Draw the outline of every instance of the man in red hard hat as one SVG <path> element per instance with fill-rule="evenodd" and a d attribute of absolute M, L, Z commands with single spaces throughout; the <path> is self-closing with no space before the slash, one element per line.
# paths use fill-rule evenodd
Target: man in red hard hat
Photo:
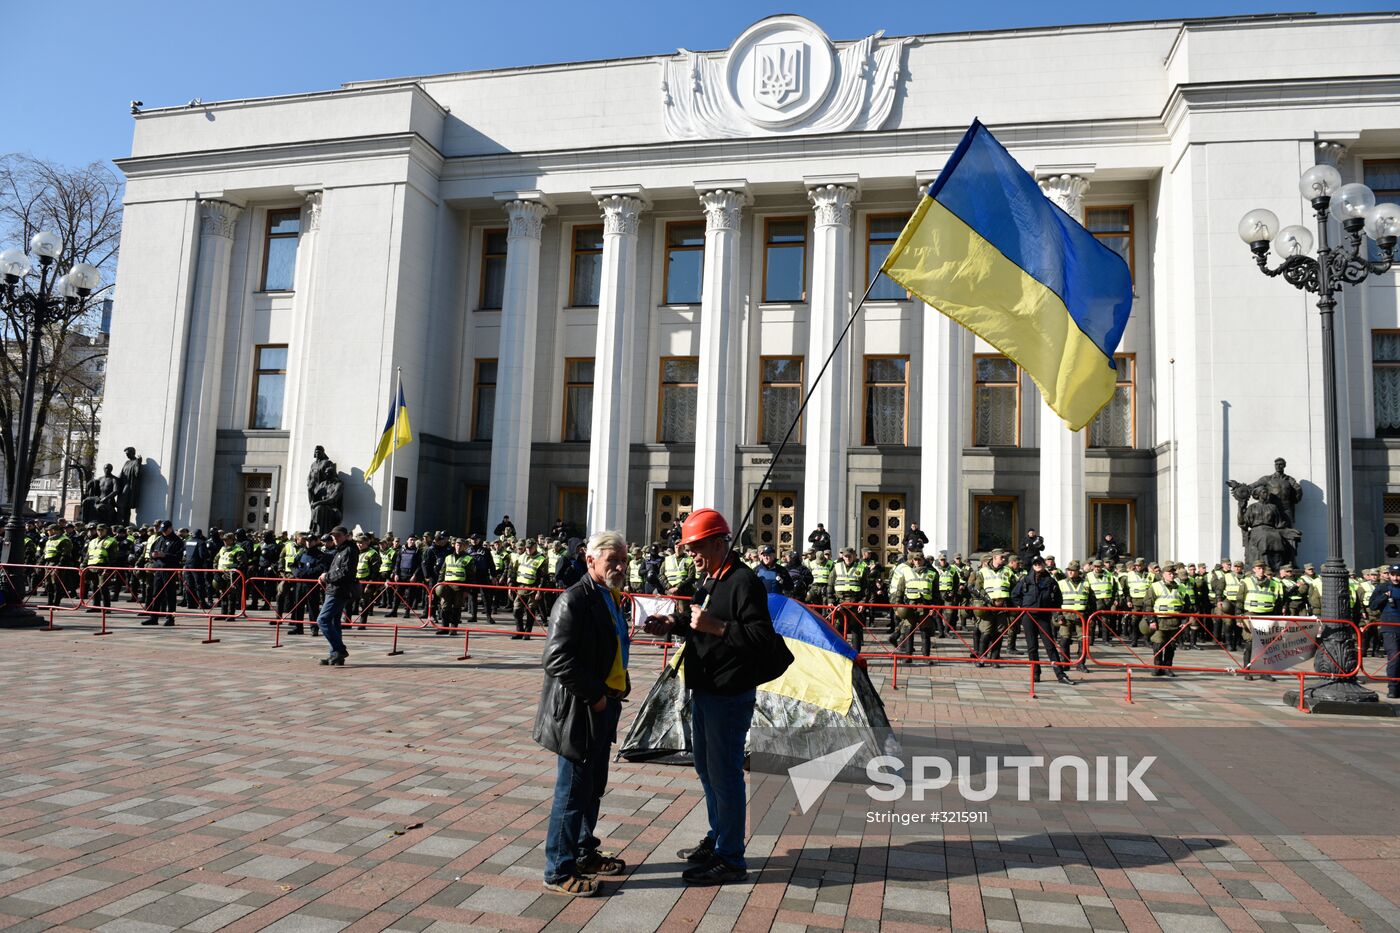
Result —
<path fill-rule="evenodd" d="M 685 686 L 692 691 L 693 758 L 705 795 L 710 830 L 698 846 L 678 852 L 679 857 L 696 864 L 682 874 L 687 883 L 702 885 L 737 883 L 748 879 L 745 859 L 746 793 L 743 769 L 746 739 L 754 711 L 757 686 L 777 678 L 793 659 L 784 641 L 774 632 L 765 587 L 730 548 L 730 529 L 722 514 L 712 509 L 696 509 L 683 521 L 680 543 L 693 557 L 700 583 L 688 616 L 653 616 L 646 621 L 645 630 L 654 635 L 674 634 L 685 641 L 680 657 Z"/>

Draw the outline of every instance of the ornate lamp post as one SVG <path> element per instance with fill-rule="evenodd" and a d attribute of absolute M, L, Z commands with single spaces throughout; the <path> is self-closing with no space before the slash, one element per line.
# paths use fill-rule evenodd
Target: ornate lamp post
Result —
<path fill-rule="evenodd" d="M 27 329 L 28 348 L 16 438 L 15 470 L 11 480 L 11 504 L 0 547 L 0 565 L 25 564 L 22 511 L 29 489 L 29 456 L 35 387 L 43 329 L 55 309 L 80 303 L 99 285 L 99 269 L 87 263 L 72 263 L 66 274 L 59 275 L 57 263 L 62 247 L 60 236 L 41 230 L 30 239 L 29 246 L 33 259 L 19 247 L 0 252 L 0 310 Z M 19 606 L 26 592 L 25 577 L 23 570 L 11 570 L 4 576 L 7 607 Z M 36 263 L 38 283 L 30 282 Z M 21 332 L 15 339 L 25 339 Z"/>
<path fill-rule="evenodd" d="M 1321 323 L 1326 457 L 1326 496 L 1328 507 L 1327 557 L 1322 567 L 1324 619 L 1350 619 L 1349 579 L 1342 553 L 1340 454 L 1333 317 L 1338 294 L 1346 284 L 1355 285 L 1391 269 L 1400 232 L 1400 205 L 1376 203 L 1373 192 L 1363 184 L 1343 184 L 1339 171 L 1330 165 L 1318 164 L 1301 176 L 1299 190 L 1315 211 L 1318 248 L 1316 258 L 1309 256 L 1315 238 L 1307 228 L 1297 224 L 1279 229 L 1278 216 L 1265 209 L 1252 210 L 1240 221 L 1239 236 L 1249 245 L 1260 271 L 1271 277 L 1281 276 L 1294 287 L 1316 294 Z M 1320 672 L 1341 674 L 1355 667 L 1357 647 L 1347 625 L 1324 625 L 1314 668 Z M 1376 694 L 1358 685 L 1353 678 L 1341 677 L 1306 690 L 1310 701 L 1375 701 Z M 1328 213 L 1340 223 L 1344 241 L 1335 247 L 1329 243 Z M 1271 245 L 1282 263 L 1270 269 L 1267 256 Z M 1381 259 L 1370 260 L 1366 240 L 1374 241 Z"/>

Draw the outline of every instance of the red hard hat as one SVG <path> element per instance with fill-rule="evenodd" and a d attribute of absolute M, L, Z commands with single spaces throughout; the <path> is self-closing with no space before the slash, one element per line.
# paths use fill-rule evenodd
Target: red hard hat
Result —
<path fill-rule="evenodd" d="M 681 529 L 682 533 L 680 544 L 686 546 L 711 537 L 730 534 L 730 529 L 725 519 L 717 510 L 702 508 L 694 511 L 683 520 Z"/>

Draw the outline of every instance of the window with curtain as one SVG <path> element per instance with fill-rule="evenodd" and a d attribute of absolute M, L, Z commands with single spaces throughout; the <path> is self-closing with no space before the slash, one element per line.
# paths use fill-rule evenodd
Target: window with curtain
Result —
<path fill-rule="evenodd" d="M 286 378 L 287 345 L 261 345 L 254 348 L 254 364 L 252 402 L 250 428 L 257 430 L 276 430 L 282 428 L 284 395 Z"/>
<path fill-rule="evenodd" d="M 268 211 L 265 242 L 262 291 L 288 291 L 293 290 L 297 251 L 300 231 L 300 208 Z"/>
<path fill-rule="evenodd" d="M 564 416 L 562 436 L 565 442 L 590 441 L 594 375 L 594 358 L 573 358 L 565 360 Z"/>
<path fill-rule="evenodd" d="M 1375 416 L 1375 433 L 1377 438 L 1400 437 L 1400 331 L 1388 330 L 1377 330 L 1372 332 L 1373 380 L 1373 404 Z"/>
<path fill-rule="evenodd" d="M 705 222 L 678 222 L 666 224 L 665 282 L 664 299 L 666 304 L 692 304 L 701 302 L 705 236 Z"/>
<path fill-rule="evenodd" d="M 472 439 L 479 441 L 488 441 L 492 439 L 493 431 L 497 373 L 497 359 L 480 359 L 477 361 L 473 397 L 473 416 Z"/>
<path fill-rule="evenodd" d="M 502 308 L 504 291 L 507 253 L 507 229 L 485 229 L 482 234 L 481 283 L 478 310 L 498 310 Z"/>
<path fill-rule="evenodd" d="M 1135 446 L 1135 358 L 1130 354 L 1116 354 L 1114 358 L 1117 370 L 1114 394 L 1110 402 L 1088 426 L 1088 447 L 1093 448 L 1130 448 Z"/>
<path fill-rule="evenodd" d="M 868 446 L 903 445 L 907 443 L 906 429 L 908 356 L 867 356 L 864 361 L 865 387 L 865 409 L 864 444 Z"/>
<path fill-rule="evenodd" d="M 807 236 L 807 221 L 805 217 L 793 218 L 767 218 L 764 223 L 765 235 L 764 279 L 763 302 L 787 301 L 797 302 L 805 300 L 805 267 Z"/>
<path fill-rule="evenodd" d="M 871 276 L 881 267 L 911 216 L 909 213 L 871 215 L 867 217 L 866 230 L 867 271 L 865 281 L 870 281 Z M 869 298 L 879 300 L 906 300 L 909 296 L 906 290 L 881 272 Z"/>
<path fill-rule="evenodd" d="M 694 443 L 696 436 L 696 419 L 698 400 L 698 357 L 662 357 L 660 364 L 660 387 L 658 440 L 662 443 Z"/>
<path fill-rule="evenodd" d="M 765 444 L 779 444 L 797 416 L 802 397 L 803 357 L 765 357 L 760 360 L 761 376 L 759 413 L 759 442 Z M 793 434 L 793 441 L 801 443 L 801 429 L 800 424 Z"/>
<path fill-rule="evenodd" d="M 1100 242 L 1122 257 L 1131 272 L 1133 271 L 1134 253 L 1132 215 L 1131 206 L 1092 206 L 1085 209 L 1085 227 Z"/>
<path fill-rule="evenodd" d="M 1008 496 L 976 496 L 974 500 L 975 527 L 974 532 L 974 551 L 987 552 L 997 548 L 1010 549 L 1017 540 L 1017 498 Z"/>
<path fill-rule="evenodd" d="M 991 354 L 974 356 L 974 394 L 973 447 L 1019 446 L 1020 400 L 1020 373 L 1016 364 L 1004 356 Z"/>
<path fill-rule="evenodd" d="M 1091 499 L 1091 548 L 1096 547 L 1106 533 L 1112 533 L 1119 544 L 1130 554 L 1135 553 L 1135 501 L 1131 499 Z"/>
<path fill-rule="evenodd" d="M 595 307 L 599 305 L 602 265 L 603 239 L 603 226 L 574 227 L 571 273 L 570 307 Z"/>

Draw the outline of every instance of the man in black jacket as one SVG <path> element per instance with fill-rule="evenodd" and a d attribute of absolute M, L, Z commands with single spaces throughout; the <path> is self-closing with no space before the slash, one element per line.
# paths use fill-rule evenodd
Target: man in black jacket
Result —
<path fill-rule="evenodd" d="M 544 679 L 533 735 L 538 744 L 558 755 L 555 788 L 546 841 L 545 888 L 569 896 L 594 896 L 600 889 L 595 875 L 619 875 L 626 869 L 622 860 L 599 850 L 600 840 L 593 835 L 607 781 L 610 748 L 615 738 L 622 700 L 631 689 L 627 673 L 629 626 L 619 602 L 621 589 L 626 584 L 627 544 L 619 533 L 608 531 L 592 535 L 585 548 L 586 574 L 557 598 L 549 620 L 549 635 L 543 654 Z"/>
<path fill-rule="evenodd" d="M 325 594 L 316 624 L 330 645 L 330 654 L 319 662 L 324 665 L 343 666 L 348 653 L 341 635 L 341 629 L 345 608 L 355 594 L 357 586 L 356 573 L 358 561 L 358 550 L 345 526 L 336 526 L 330 533 L 333 542 L 334 550 L 329 569 L 319 577 L 324 588 Z"/>
<path fill-rule="evenodd" d="M 152 575 L 152 595 L 148 610 L 151 614 L 148 620 L 143 620 L 142 625 L 156 625 L 161 614 L 166 614 L 165 626 L 173 626 L 176 594 L 179 586 L 175 578 L 183 560 L 184 552 L 184 543 L 173 531 L 172 523 L 167 520 L 159 524 L 159 535 L 152 544 L 147 555 L 147 565 L 154 569 Z"/>
<path fill-rule="evenodd" d="M 1031 562 L 1031 571 L 1017 580 L 1011 591 L 1009 605 L 1023 609 L 1059 609 L 1062 603 L 1059 584 L 1047 570 L 1044 559 L 1036 555 Z M 1055 616 L 1048 612 L 1022 612 L 1021 617 L 1022 632 L 1025 636 L 1028 660 L 1033 666 L 1033 681 L 1040 680 L 1039 647 L 1044 646 L 1049 660 L 1053 662 L 1059 657 L 1059 649 L 1050 633 Z M 1057 680 L 1066 684 L 1073 684 L 1065 670 L 1066 665 L 1053 667 Z"/>
<path fill-rule="evenodd" d="M 1123 550 L 1110 531 L 1103 535 L 1102 541 L 1096 552 L 1096 558 L 1104 561 L 1110 568 L 1120 560 L 1123 555 Z"/>
<path fill-rule="evenodd" d="M 1046 546 L 1043 538 L 1033 528 L 1028 530 L 1017 553 L 1024 567 L 1030 567 L 1034 559 L 1041 555 Z"/>
<path fill-rule="evenodd" d="M 832 551 L 832 541 L 830 535 L 824 527 L 824 524 L 818 523 L 815 530 L 810 533 L 807 540 L 812 549 L 816 551 Z"/>
<path fill-rule="evenodd" d="M 703 582 L 690 608 L 689 618 L 654 616 L 646 621 L 646 630 L 653 635 L 674 634 L 684 639 L 680 662 L 686 687 L 692 691 L 692 738 L 694 763 L 706 797 L 710 831 L 698 846 L 680 851 L 678 856 L 697 865 L 682 874 L 687 884 L 714 885 L 746 881 L 745 848 L 746 800 L 744 777 L 744 749 L 755 706 L 757 685 L 774 679 L 793 659 L 784 642 L 775 635 L 764 585 L 730 548 L 730 531 L 724 518 L 713 509 L 696 509 L 684 522 L 681 544 L 688 548 Z"/>

